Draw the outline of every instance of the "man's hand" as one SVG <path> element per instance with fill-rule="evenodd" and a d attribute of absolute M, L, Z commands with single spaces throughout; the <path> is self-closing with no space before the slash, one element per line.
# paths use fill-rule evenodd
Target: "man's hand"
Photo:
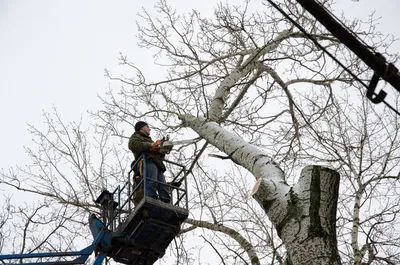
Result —
<path fill-rule="evenodd" d="M 151 151 L 158 151 L 160 148 L 161 140 L 157 140 L 153 143 L 152 144 L 150 150 Z"/>

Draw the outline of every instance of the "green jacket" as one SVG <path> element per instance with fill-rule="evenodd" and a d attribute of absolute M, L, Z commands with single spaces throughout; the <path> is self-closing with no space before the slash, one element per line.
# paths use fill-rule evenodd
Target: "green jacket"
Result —
<path fill-rule="evenodd" d="M 150 159 L 152 159 L 156 164 L 159 168 L 165 171 L 165 166 L 162 161 L 165 155 L 161 154 L 157 152 L 151 152 L 150 149 L 152 145 L 153 141 L 150 136 L 148 136 L 140 132 L 135 132 L 129 139 L 128 147 L 133 153 L 136 161 L 143 153 L 146 153 Z"/>

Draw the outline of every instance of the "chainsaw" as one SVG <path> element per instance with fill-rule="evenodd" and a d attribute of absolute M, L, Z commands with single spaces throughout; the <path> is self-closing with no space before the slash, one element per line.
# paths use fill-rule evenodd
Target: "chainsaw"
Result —
<path fill-rule="evenodd" d="M 155 142 L 159 144 L 159 152 L 163 154 L 169 154 L 173 147 L 177 145 L 181 145 L 190 144 L 196 142 L 200 140 L 200 138 L 196 138 L 192 139 L 177 141 L 171 141 L 169 140 L 169 136 L 167 136 Z"/>

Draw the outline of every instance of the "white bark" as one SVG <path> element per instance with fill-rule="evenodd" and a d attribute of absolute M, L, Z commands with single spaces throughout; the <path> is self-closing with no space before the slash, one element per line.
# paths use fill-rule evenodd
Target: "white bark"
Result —
<path fill-rule="evenodd" d="M 290 188 L 285 181 L 284 172 L 274 163 L 270 157 L 265 154 L 255 146 L 251 145 L 238 136 L 224 129 L 215 122 L 210 122 L 205 119 L 188 115 L 184 115 L 179 118 L 185 123 L 183 125 L 191 128 L 199 134 L 203 138 L 223 152 L 227 154 L 230 158 L 251 172 L 258 179 L 260 179 L 260 189 L 263 190 L 261 196 L 255 197 L 268 214 L 269 218 L 274 222 L 279 223 L 284 219 L 285 213 L 281 211 L 282 207 L 286 204 L 285 199 L 287 196 Z"/>
<path fill-rule="evenodd" d="M 339 177 L 338 173 L 330 169 L 317 166 L 308 166 L 303 169 L 298 183 L 291 188 L 285 181 L 284 173 L 271 159 L 257 148 L 251 145 L 238 136 L 224 129 L 215 122 L 210 122 L 203 118 L 194 117 L 189 115 L 180 116 L 184 126 L 190 127 L 210 143 L 229 156 L 235 162 L 249 170 L 257 179 L 252 195 L 263 208 L 277 230 L 278 234 L 284 243 L 288 251 L 290 259 L 287 264 L 306 265 L 337 265 L 341 264 L 337 248 L 336 231 L 336 213 L 339 185 Z"/>
<path fill-rule="evenodd" d="M 323 264 L 336 265 L 341 264 L 337 248 L 336 229 L 336 216 L 339 185 L 340 178 L 338 173 L 330 169 L 317 166 L 308 166 L 302 169 L 300 179 L 290 192 L 288 207 L 286 212 L 288 217 L 283 222 L 276 225 L 281 238 L 286 246 L 293 264 L 300 265 L 319 265 Z"/>
<path fill-rule="evenodd" d="M 352 240 L 351 243 L 354 255 L 354 264 L 360 264 L 362 260 L 364 254 L 360 251 L 358 239 L 359 234 L 360 218 L 360 206 L 362 194 L 363 190 L 361 189 L 362 188 L 358 189 L 355 195 L 353 213 L 352 219 L 353 217 L 353 223 L 351 235 Z"/>
<path fill-rule="evenodd" d="M 246 252 L 249 257 L 250 260 L 252 265 L 260 265 L 260 262 L 255 249 L 252 244 L 237 231 L 233 229 L 220 224 L 215 224 L 199 220 L 196 220 L 189 218 L 185 220 L 185 222 L 195 226 L 198 227 L 206 228 L 211 230 L 223 233 L 229 236 L 239 243 L 239 244 Z"/>
<path fill-rule="evenodd" d="M 208 115 L 208 117 L 210 120 L 218 122 L 220 120 L 225 103 L 231 89 L 239 80 L 247 75 L 252 71 L 258 67 L 262 67 L 262 64 L 258 65 L 257 62 L 259 58 L 272 51 L 275 50 L 284 39 L 288 38 L 289 34 L 290 34 L 288 30 L 286 30 L 279 33 L 277 37 L 274 40 L 258 49 L 254 50 L 254 52 L 239 66 L 230 73 L 220 84 L 216 91 L 211 103 Z"/>

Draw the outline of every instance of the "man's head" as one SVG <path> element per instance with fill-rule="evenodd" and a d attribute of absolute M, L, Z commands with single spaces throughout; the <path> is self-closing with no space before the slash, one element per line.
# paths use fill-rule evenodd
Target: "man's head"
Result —
<path fill-rule="evenodd" d="M 135 131 L 137 132 L 141 132 L 147 135 L 150 135 L 150 129 L 147 123 L 143 121 L 138 121 L 135 125 Z"/>

